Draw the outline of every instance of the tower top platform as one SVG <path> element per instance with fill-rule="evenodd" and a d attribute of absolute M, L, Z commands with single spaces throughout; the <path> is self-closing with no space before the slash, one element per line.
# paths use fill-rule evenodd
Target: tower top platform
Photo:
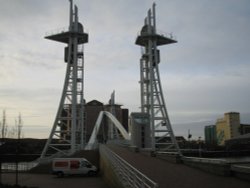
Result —
<path fill-rule="evenodd" d="M 151 40 L 156 41 L 156 44 L 157 46 L 170 44 L 173 43 L 177 43 L 177 42 L 171 35 L 167 36 L 166 34 L 158 34 L 155 32 L 154 31 L 152 26 L 148 27 L 148 25 L 144 25 L 141 30 L 140 35 L 137 36 L 135 43 L 137 45 L 143 46 L 147 46 L 148 45 L 148 41 Z"/>
<path fill-rule="evenodd" d="M 51 40 L 68 44 L 70 38 L 75 37 L 78 39 L 78 44 L 88 43 L 88 34 L 84 32 L 82 24 L 78 22 L 78 31 L 61 30 L 61 31 L 56 33 L 50 34 L 49 34 L 44 38 Z"/>

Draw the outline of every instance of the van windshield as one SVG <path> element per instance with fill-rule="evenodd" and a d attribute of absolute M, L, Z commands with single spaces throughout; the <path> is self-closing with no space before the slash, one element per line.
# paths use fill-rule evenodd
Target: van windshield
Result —
<path fill-rule="evenodd" d="M 92 167 L 92 164 L 87 161 L 81 161 L 81 167 L 85 167 L 90 168 Z"/>

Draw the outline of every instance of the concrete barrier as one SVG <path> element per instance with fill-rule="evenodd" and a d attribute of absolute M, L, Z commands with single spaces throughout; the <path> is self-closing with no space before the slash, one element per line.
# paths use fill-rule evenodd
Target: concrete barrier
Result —
<path fill-rule="evenodd" d="M 122 183 L 121 181 L 120 183 L 120 179 L 115 172 L 114 167 L 111 165 L 110 160 L 109 160 L 107 155 L 100 149 L 99 152 L 100 150 L 100 173 L 102 176 L 106 184 L 111 188 L 118 188 L 116 187 L 122 188 L 124 187 Z"/>
<path fill-rule="evenodd" d="M 156 152 L 155 155 L 156 157 L 167 161 L 173 163 L 179 164 L 182 163 L 182 160 L 180 155 L 176 153 L 170 152 Z"/>
<path fill-rule="evenodd" d="M 134 167 L 125 160 L 122 158 L 109 148 L 103 145 L 101 145 L 99 149 L 100 149 L 101 168 L 103 173 L 103 176 L 105 180 L 110 187 L 117 187 L 121 188 L 130 187 L 138 187 L 157 188 L 158 184 Z"/>
<path fill-rule="evenodd" d="M 224 176 L 231 176 L 231 167 L 230 163 L 229 163 L 225 160 L 214 159 L 204 158 L 186 157 L 182 157 L 182 159 L 183 163 L 189 166 L 197 168 L 214 174 Z"/>
<path fill-rule="evenodd" d="M 234 176 L 236 176 L 238 178 L 245 180 L 250 181 L 250 164 L 239 164 L 237 165 L 231 165 L 231 170 Z"/>
<path fill-rule="evenodd" d="M 136 153 L 139 152 L 139 148 L 135 146 L 130 146 L 127 148 L 131 151 Z"/>

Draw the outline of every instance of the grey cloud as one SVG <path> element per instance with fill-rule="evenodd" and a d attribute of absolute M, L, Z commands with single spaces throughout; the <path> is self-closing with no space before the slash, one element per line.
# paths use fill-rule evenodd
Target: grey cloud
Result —
<path fill-rule="evenodd" d="M 250 93 L 248 88 L 249 82 L 249 56 L 250 43 L 248 35 L 250 31 L 249 20 L 249 1 L 245 0 L 238 1 L 228 0 L 213 1 L 179 0 L 172 1 L 158 0 L 157 5 L 157 22 L 159 31 L 172 32 L 177 36 L 178 43 L 170 46 L 161 47 L 161 61 L 160 68 L 164 90 L 170 115 L 173 119 L 173 124 L 189 120 L 193 122 L 214 119 L 214 114 L 222 114 L 226 111 L 233 109 L 247 113 L 249 104 L 247 100 Z M 51 1 L 27 0 L 1 1 L 0 14 L 0 21 L 2 25 L 0 29 L 0 55 L 2 67 L 0 73 L 1 81 L 1 101 L 12 99 L 17 104 L 30 99 L 37 105 L 34 110 L 39 109 L 47 109 L 42 100 L 49 102 L 50 108 L 56 109 L 58 104 L 54 102 L 59 100 L 64 75 L 63 52 L 64 45 L 44 40 L 45 32 L 63 27 L 68 25 L 68 1 L 55 0 Z M 110 94 L 114 88 L 117 92 L 117 99 L 132 111 L 138 111 L 140 93 L 139 92 L 139 69 L 140 47 L 134 44 L 135 37 L 142 26 L 147 10 L 152 6 L 152 1 L 131 0 L 125 1 L 109 0 L 105 1 L 99 0 L 86 1 L 74 0 L 79 8 L 79 18 L 89 32 L 89 43 L 85 45 L 85 96 L 88 101 L 94 98 L 104 102 L 108 100 Z M 25 84 L 30 78 L 24 75 L 29 73 L 36 77 L 34 81 Z M 16 86 L 22 84 L 23 89 L 19 90 Z M 38 86 L 37 81 L 43 84 L 42 88 Z M 56 89 L 52 91 L 44 85 Z M 5 85 L 12 85 L 12 90 Z"/>

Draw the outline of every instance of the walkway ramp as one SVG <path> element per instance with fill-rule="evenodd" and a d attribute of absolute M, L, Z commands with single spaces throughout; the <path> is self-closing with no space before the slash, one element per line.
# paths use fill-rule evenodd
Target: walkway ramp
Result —
<path fill-rule="evenodd" d="M 211 188 L 219 187 L 220 188 L 250 188 L 250 182 L 243 181 L 234 177 L 227 177 L 219 176 L 212 174 L 180 164 L 170 163 L 164 160 L 153 157 L 148 156 L 141 153 L 135 153 L 126 148 L 121 147 L 113 145 L 110 145 L 109 148 L 137 169 L 146 175 L 158 184 L 160 188 Z"/>

